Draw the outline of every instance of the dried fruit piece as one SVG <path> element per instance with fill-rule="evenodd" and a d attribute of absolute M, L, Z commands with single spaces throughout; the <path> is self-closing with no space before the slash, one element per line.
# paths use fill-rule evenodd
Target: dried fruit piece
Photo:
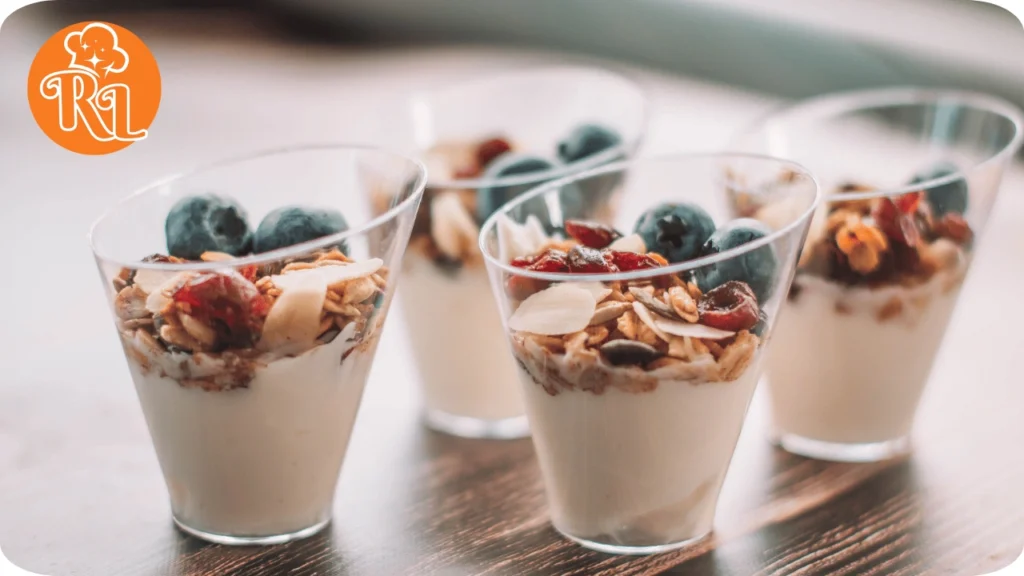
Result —
<path fill-rule="evenodd" d="M 894 200 L 894 203 L 899 210 L 905 214 L 913 214 L 917 212 L 920 204 L 924 196 L 924 192 L 920 191 L 897 196 Z"/>
<path fill-rule="evenodd" d="M 559 284 L 532 295 L 522 302 L 507 322 L 510 329 L 544 335 L 562 335 L 585 330 L 594 314 L 596 303 L 591 293 L 584 289 L 568 284 Z"/>
<path fill-rule="evenodd" d="M 738 281 L 729 281 L 705 293 L 698 303 L 698 310 L 701 323 L 716 328 L 736 332 L 752 328 L 759 320 L 759 309 L 756 297 L 750 287 L 745 283 Z"/>
<path fill-rule="evenodd" d="M 960 215 L 954 212 L 948 212 L 935 222 L 933 230 L 940 237 L 949 239 L 961 245 L 969 244 L 973 236 L 973 232 L 966 220 Z"/>
<path fill-rule="evenodd" d="M 186 281 L 170 295 L 173 302 L 186 306 L 190 314 L 203 324 L 213 327 L 217 334 L 217 348 L 243 348 L 251 346 L 256 340 L 263 327 L 264 319 L 268 312 L 268 303 L 256 287 L 242 276 L 232 271 L 227 273 L 214 272 L 195 275 Z"/>
<path fill-rule="evenodd" d="M 663 265 L 650 255 L 631 252 L 625 252 L 613 250 L 606 250 L 604 253 L 606 258 L 617 268 L 621 271 L 630 271 L 643 269 L 656 268 Z"/>
<path fill-rule="evenodd" d="M 891 198 L 880 198 L 875 206 L 872 215 L 876 223 L 889 240 L 911 247 L 917 247 L 920 242 L 920 232 L 916 225 L 913 215 L 902 212 Z"/>
<path fill-rule="evenodd" d="M 484 168 L 492 161 L 499 156 L 512 150 L 512 145 L 505 139 L 500 137 L 496 137 L 485 140 L 479 144 L 476 150 L 476 161 L 480 169 Z"/>
<path fill-rule="evenodd" d="M 570 266 L 569 257 L 566 253 L 559 250 L 549 250 L 527 267 L 529 270 L 541 272 L 566 272 L 570 271 Z"/>
<path fill-rule="evenodd" d="M 622 235 L 612 228 L 606 225 L 594 222 L 589 222 L 577 220 L 566 220 L 564 226 L 566 233 L 588 248 L 601 249 L 606 247 Z"/>
<path fill-rule="evenodd" d="M 519 257 L 512 259 L 509 263 L 511 266 L 519 268 L 526 268 L 533 264 L 538 258 L 534 256 L 529 256 L 525 257 Z"/>
<path fill-rule="evenodd" d="M 577 245 L 570 250 L 568 256 L 568 260 L 569 270 L 574 273 L 601 273 L 616 272 L 615 266 L 607 261 L 599 250 L 581 245 Z"/>

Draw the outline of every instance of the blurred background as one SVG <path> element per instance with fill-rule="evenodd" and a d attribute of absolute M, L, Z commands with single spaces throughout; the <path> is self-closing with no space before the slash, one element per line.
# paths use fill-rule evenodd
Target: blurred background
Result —
<path fill-rule="evenodd" d="M 463 42 L 519 45 L 607 57 L 795 99 L 855 87 L 906 84 L 966 87 L 991 92 L 1024 105 L 1024 65 L 1018 57 L 1024 50 L 1021 22 L 1001 7 L 971 0 L 693 0 L 517 0 L 513 2 L 497 0 L 151 0 L 104 0 L 89 5 L 116 10 L 245 10 L 261 26 L 308 40 L 347 42 Z"/>

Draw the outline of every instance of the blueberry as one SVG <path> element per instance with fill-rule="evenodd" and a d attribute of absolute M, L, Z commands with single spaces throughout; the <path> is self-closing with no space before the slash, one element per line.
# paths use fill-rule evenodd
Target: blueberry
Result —
<path fill-rule="evenodd" d="M 277 209 L 266 215 L 255 232 L 254 249 L 255 253 L 262 253 L 312 240 L 347 230 L 349 226 L 341 213 L 335 210 L 290 206 Z"/>
<path fill-rule="evenodd" d="M 702 246 L 715 231 L 714 221 L 708 213 L 697 205 L 686 203 L 675 204 L 663 203 L 642 214 L 634 226 L 634 232 L 641 235 L 648 250 L 662 254 L 670 263 L 677 263 L 697 257 Z"/>
<path fill-rule="evenodd" d="M 573 129 L 566 138 L 559 142 L 557 149 L 558 157 L 565 163 L 575 162 L 621 144 L 621 138 L 617 132 L 601 125 L 593 124 L 582 124 Z"/>
<path fill-rule="evenodd" d="M 495 179 L 551 170 L 555 168 L 555 164 L 551 161 L 538 156 L 508 152 L 500 156 L 491 162 L 482 176 L 483 179 Z M 498 186 L 487 188 L 482 188 L 478 191 L 477 208 L 477 216 L 480 222 L 484 221 L 501 206 L 522 193 L 537 186 L 540 182 L 510 186 Z"/>
<path fill-rule="evenodd" d="M 698 286 L 705 292 L 728 281 L 735 280 L 747 283 L 753 290 L 760 304 L 765 303 L 772 293 L 778 263 L 771 246 L 765 246 L 748 253 L 698 269 L 695 274 Z M 742 218 L 727 223 L 712 234 L 700 249 L 700 257 L 720 253 L 769 235 L 772 231 L 761 222 L 748 218 Z"/>
<path fill-rule="evenodd" d="M 168 251 L 170 255 L 191 260 L 198 260 L 202 253 L 208 251 L 224 252 L 232 255 L 239 256 L 251 252 L 253 238 L 244 208 L 232 199 L 211 194 L 183 197 L 170 210 L 165 222 L 165 232 Z"/>
<path fill-rule="evenodd" d="M 961 178 L 940 186 L 936 186 L 926 190 L 927 198 L 935 216 L 940 216 L 948 212 L 962 214 L 966 212 L 968 204 L 968 189 L 966 181 Z M 915 184 L 950 175 L 958 171 L 958 166 L 949 162 L 940 162 L 926 170 L 921 171 L 911 180 L 910 184 Z"/>

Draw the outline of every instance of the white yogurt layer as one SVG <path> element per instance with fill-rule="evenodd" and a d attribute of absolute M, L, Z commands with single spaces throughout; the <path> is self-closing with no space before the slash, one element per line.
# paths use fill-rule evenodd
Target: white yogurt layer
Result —
<path fill-rule="evenodd" d="M 525 391 L 526 405 L 538 458 L 545 480 L 553 524 L 561 531 L 578 538 L 622 546 L 652 546 L 675 543 L 706 535 L 711 530 L 718 496 L 759 376 L 758 357 L 736 381 L 695 383 L 661 379 L 654 390 L 636 393 L 609 386 L 600 394 L 578 389 L 564 390 L 552 396 L 523 369 L 517 369 Z"/>
<path fill-rule="evenodd" d="M 515 375 L 515 365 L 509 355 L 508 346 L 498 309 L 484 267 L 463 267 L 455 276 L 447 275 L 425 256 L 411 252 L 406 254 L 399 293 L 410 332 L 427 408 L 453 415 L 488 420 L 498 420 L 522 416 L 524 411 L 519 385 Z"/>
<path fill-rule="evenodd" d="M 967 262 L 959 267 L 939 273 L 926 283 L 912 288 L 893 286 L 876 289 L 842 286 L 817 277 L 799 276 L 796 282 L 801 288 L 795 301 L 788 302 L 775 329 L 767 366 L 775 422 L 778 432 L 831 443 L 873 443 L 899 439 L 910 433 L 914 415 L 953 310 Z M 899 313 L 883 320 L 878 317 L 881 311 L 894 300 L 899 302 Z"/>
<path fill-rule="evenodd" d="M 297 357 L 277 359 L 257 368 L 249 387 L 218 391 L 182 387 L 176 380 L 162 376 L 159 369 L 144 371 L 134 359 L 128 362 L 169 491 L 175 517 L 189 527 L 212 533 L 239 536 L 283 535 L 316 525 L 330 517 L 334 491 L 373 356 L 372 350 L 354 350 L 342 363 L 342 355 L 355 343 L 346 341 L 351 331 L 328 343 L 314 348 Z"/>

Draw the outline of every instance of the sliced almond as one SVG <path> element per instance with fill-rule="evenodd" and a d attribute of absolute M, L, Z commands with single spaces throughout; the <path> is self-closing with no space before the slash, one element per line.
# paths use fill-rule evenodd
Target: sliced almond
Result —
<path fill-rule="evenodd" d="M 589 291 L 570 284 L 558 284 L 532 295 L 522 302 L 508 321 L 509 329 L 543 335 L 563 335 L 584 330 L 588 326 L 595 311 L 596 303 L 593 296 Z"/>
<path fill-rule="evenodd" d="M 178 275 L 179 273 L 164 270 L 144 269 L 140 269 L 135 272 L 133 283 L 141 289 L 147 294 L 152 294 L 171 279 Z"/>
<path fill-rule="evenodd" d="M 341 302 L 346 304 L 363 302 L 375 294 L 378 291 L 376 285 L 370 277 L 364 277 L 348 281 L 345 285 Z"/>
<path fill-rule="evenodd" d="M 528 240 L 530 244 L 530 253 L 535 252 L 544 244 L 550 240 L 539 218 L 535 215 L 531 214 L 526 219 L 523 226 L 525 232 L 525 236 Z"/>
<path fill-rule="evenodd" d="M 207 251 L 200 255 L 200 259 L 205 262 L 217 262 L 228 261 L 236 258 L 232 255 L 227 253 L 214 251 Z"/>
<path fill-rule="evenodd" d="M 430 204 L 431 224 L 431 235 L 440 251 L 450 258 L 461 259 L 473 251 L 473 247 L 479 232 L 475 222 L 456 191 L 445 191 L 434 197 Z"/>
<path fill-rule="evenodd" d="M 155 315 L 164 310 L 171 301 L 170 294 L 194 275 L 189 272 L 182 272 L 167 279 L 155 289 L 148 293 L 146 304 L 146 310 Z"/>
<path fill-rule="evenodd" d="M 693 323 L 689 323 L 655 316 L 654 321 L 659 329 L 664 333 L 679 336 L 712 340 L 719 340 L 733 336 L 736 332 L 723 330 L 705 325 Z"/>
<path fill-rule="evenodd" d="M 611 294 L 612 290 L 600 282 L 573 282 L 572 285 L 586 290 L 591 293 L 597 303 L 602 302 L 605 298 Z"/>
<path fill-rule="evenodd" d="M 590 322 L 591 326 L 603 324 L 619 317 L 628 310 L 632 309 L 631 304 L 627 302 L 611 301 L 602 304 L 598 306 Z"/>
<path fill-rule="evenodd" d="M 642 322 L 647 326 L 661 339 L 667 342 L 670 340 L 670 336 L 658 326 L 655 316 L 646 306 L 639 302 L 633 302 L 632 305 L 634 311 Z"/>
<path fill-rule="evenodd" d="M 277 299 L 267 315 L 260 344 L 261 349 L 271 349 L 312 343 L 319 334 L 321 313 L 326 299 L 327 285 L 325 277 L 322 273 L 301 273 L 295 272 L 281 276 L 298 276 L 291 279 L 288 286 Z M 309 272 L 317 272 L 322 269 L 316 269 Z"/>
<path fill-rule="evenodd" d="M 641 303 L 650 310 L 663 317 L 674 319 L 680 319 L 672 307 L 662 300 L 656 298 L 653 294 L 653 287 L 642 288 L 633 286 L 629 287 L 629 291 L 634 297 L 636 301 Z"/>
<path fill-rule="evenodd" d="M 620 238 L 611 243 L 606 249 L 625 252 L 646 253 L 647 249 L 643 239 L 639 234 L 631 234 Z"/>
<path fill-rule="evenodd" d="M 383 266 L 383 260 L 376 258 L 340 266 L 329 266 L 290 271 L 270 277 L 273 285 L 286 291 L 293 285 L 301 285 L 305 283 L 307 278 L 313 276 L 319 277 L 329 286 L 333 287 L 353 279 L 372 275 Z"/>
<path fill-rule="evenodd" d="M 527 219 L 528 224 L 522 226 L 503 213 L 498 218 L 496 226 L 497 231 L 499 258 L 502 262 L 507 263 L 516 258 L 527 256 L 536 252 L 547 240 L 546 235 L 541 242 L 535 242 L 536 230 L 531 231 L 534 225 Z M 536 222 L 536 226 L 540 226 L 539 220 L 533 217 Z M 543 233 L 542 227 L 539 232 Z"/>

